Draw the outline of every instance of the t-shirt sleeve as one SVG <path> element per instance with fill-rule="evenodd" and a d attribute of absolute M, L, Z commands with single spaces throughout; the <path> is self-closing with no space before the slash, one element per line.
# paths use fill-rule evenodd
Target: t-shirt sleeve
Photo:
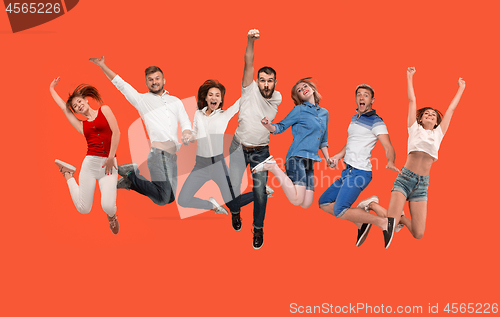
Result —
<path fill-rule="evenodd" d="M 377 118 L 374 123 L 372 127 L 372 132 L 377 136 L 381 134 L 388 134 L 388 132 L 387 128 L 385 124 L 381 118 Z"/>

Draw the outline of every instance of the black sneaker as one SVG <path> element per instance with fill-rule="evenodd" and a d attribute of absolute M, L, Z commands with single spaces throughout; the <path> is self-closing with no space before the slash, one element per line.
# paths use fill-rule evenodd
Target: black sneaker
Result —
<path fill-rule="evenodd" d="M 233 214 L 232 212 L 232 226 L 235 231 L 237 231 L 237 232 L 241 230 L 242 226 L 241 218 L 239 213 L 237 214 Z"/>
<path fill-rule="evenodd" d="M 389 247 L 392 241 L 394 232 L 394 218 L 390 217 L 388 217 L 388 229 L 383 231 L 385 246 L 386 250 Z"/>
<path fill-rule="evenodd" d="M 117 182 L 117 189 L 125 189 L 130 190 L 132 183 L 128 178 L 128 177 L 124 176 L 126 177 L 121 177 Z"/>
<path fill-rule="evenodd" d="M 117 171 L 120 176 L 125 177 L 126 177 L 128 173 L 137 169 L 137 164 L 135 163 L 130 163 L 126 164 L 118 165 Z"/>
<path fill-rule="evenodd" d="M 358 233 L 356 245 L 357 247 L 361 246 L 364 242 L 371 228 L 372 224 L 367 223 L 363 223 L 360 229 L 358 229 Z"/>
<path fill-rule="evenodd" d="M 252 245 L 255 250 L 257 250 L 261 248 L 263 244 L 263 229 L 254 229 L 253 232 L 254 236 L 253 237 L 253 243 Z"/>

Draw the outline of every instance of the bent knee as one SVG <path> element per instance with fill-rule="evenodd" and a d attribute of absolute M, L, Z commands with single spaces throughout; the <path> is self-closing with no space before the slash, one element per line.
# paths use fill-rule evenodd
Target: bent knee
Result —
<path fill-rule="evenodd" d="M 88 214 L 90 212 L 91 208 L 91 207 L 78 206 L 77 209 L 78 212 L 82 214 Z"/>
<path fill-rule="evenodd" d="M 422 231 L 418 232 L 414 232 L 413 234 L 413 237 L 416 239 L 422 239 L 424 235 L 424 232 Z"/>

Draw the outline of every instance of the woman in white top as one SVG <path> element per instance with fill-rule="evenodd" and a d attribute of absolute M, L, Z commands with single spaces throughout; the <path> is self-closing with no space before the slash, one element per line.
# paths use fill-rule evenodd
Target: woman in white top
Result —
<path fill-rule="evenodd" d="M 230 119 L 239 111 L 240 103 L 239 99 L 227 110 L 222 110 L 225 92 L 225 88 L 222 84 L 215 80 L 208 80 L 199 88 L 198 95 L 198 109 L 195 114 L 193 128 L 193 138 L 189 140 L 192 142 L 197 141 L 197 146 L 196 165 L 186 180 L 179 195 L 178 202 L 180 206 L 187 208 L 192 208 L 209 210 L 213 210 L 217 213 L 228 214 L 227 210 L 224 208 L 212 197 L 207 200 L 200 199 L 194 196 L 198 191 L 207 181 L 212 180 L 216 183 L 219 188 L 226 203 L 235 198 L 230 183 L 228 170 L 223 153 L 223 142 L 224 134 Z M 242 194 L 241 203 L 242 206 L 247 204 L 253 201 L 253 192 Z"/>
<path fill-rule="evenodd" d="M 407 88 L 409 101 L 408 124 L 409 137 L 408 142 L 408 154 L 406 163 L 395 181 L 392 191 L 388 211 L 379 205 L 377 196 L 373 196 L 361 202 L 357 207 L 375 211 L 379 216 L 388 217 L 388 228 L 384 232 L 385 248 L 390 247 L 394 232 L 406 226 L 416 239 L 422 239 L 425 229 L 427 210 L 427 192 L 430 170 L 432 165 L 438 158 L 438 152 L 440 144 L 449 126 L 453 114 L 459 102 L 465 87 L 465 81 L 459 77 L 458 84 L 459 88 L 443 117 L 438 110 L 427 107 L 416 110 L 416 100 L 413 85 L 413 76 L 416 70 L 410 66 L 407 70 Z M 401 214 L 405 201 L 409 201 L 409 207 L 411 219 Z"/>

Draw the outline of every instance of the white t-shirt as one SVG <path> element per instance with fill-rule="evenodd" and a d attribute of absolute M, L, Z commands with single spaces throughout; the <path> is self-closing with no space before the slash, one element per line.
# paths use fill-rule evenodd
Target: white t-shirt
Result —
<path fill-rule="evenodd" d="M 206 114 L 207 107 L 204 108 L 195 112 L 193 127 L 193 133 L 195 134 L 197 141 L 197 155 L 204 157 L 211 157 L 223 154 L 223 137 L 229 121 L 238 111 L 240 107 L 240 99 L 238 99 L 231 107 L 226 110 L 217 109 L 208 116 Z"/>
<path fill-rule="evenodd" d="M 235 132 L 235 135 L 241 143 L 247 146 L 264 146 L 269 144 L 269 131 L 261 124 L 261 120 L 267 116 L 272 121 L 275 117 L 277 113 L 279 104 L 281 103 L 282 99 L 280 92 L 274 91 L 271 98 L 267 99 L 262 96 L 256 82 L 252 81 L 250 85 L 242 88 L 242 92 L 240 100 L 240 108 L 238 120 L 239 124 Z"/>
<path fill-rule="evenodd" d="M 172 96 L 165 92 L 160 96 L 150 92 L 142 94 L 137 92 L 131 85 L 126 82 L 117 74 L 112 81 L 115 86 L 138 111 L 144 123 L 151 142 L 158 142 L 173 141 L 176 145 L 177 152 L 181 145 L 178 141 L 178 122 L 180 123 L 182 131 L 191 129 L 191 123 L 185 109 L 183 104 L 179 98 Z"/>
<path fill-rule="evenodd" d="M 419 124 L 415 121 L 412 126 L 408 128 L 409 137 L 408 138 L 408 154 L 414 151 L 421 151 L 426 153 L 433 157 L 435 162 L 438 158 L 438 151 L 442 140 L 444 136 L 440 125 L 432 130 L 426 130 Z"/>
<path fill-rule="evenodd" d="M 372 166 L 370 160 L 371 156 L 371 152 L 375 145 L 378 139 L 378 135 L 383 134 L 388 134 L 387 127 L 381 118 L 377 116 L 375 110 L 362 114 L 358 119 L 358 115 L 354 115 L 351 120 L 348 130 L 348 137 L 346 147 L 346 153 L 344 157 L 344 162 L 360 170 L 371 171 Z"/>

